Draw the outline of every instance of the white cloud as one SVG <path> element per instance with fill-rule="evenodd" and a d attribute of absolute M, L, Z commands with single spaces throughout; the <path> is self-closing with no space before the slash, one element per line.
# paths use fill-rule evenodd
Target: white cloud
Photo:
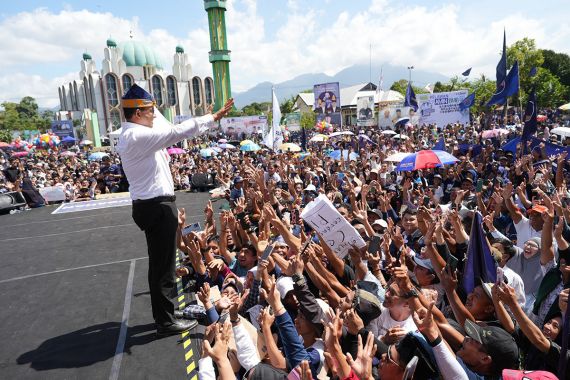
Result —
<path fill-rule="evenodd" d="M 363 11 L 356 11 L 349 8 L 335 15 L 327 15 L 322 7 L 309 8 L 311 3 L 295 0 L 289 0 L 274 12 L 280 16 L 275 18 L 259 13 L 257 0 L 235 0 L 228 3 L 228 10 L 226 14 L 229 48 L 232 52 L 231 72 L 233 91 L 243 91 L 262 81 L 280 82 L 304 73 L 321 72 L 332 74 L 350 65 L 368 62 L 370 43 L 373 49 L 373 59 L 377 64 L 383 62 L 401 66 L 413 65 L 418 69 L 454 75 L 473 65 L 474 74 L 484 73 L 493 76 L 500 49 L 503 28 L 507 29 L 508 44 L 526 36 L 536 38 L 538 46 L 567 52 L 570 33 L 570 26 L 564 23 L 553 24 L 540 15 L 528 15 L 522 11 L 489 21 L 484 25 L 473 25 L 459 20 L 462 10 L 458 5 L 424 6 L 408 5 L 404 8 L 388 0 L 370 0 L 370 5 Z M 208 60 L 209 34 L 203 14 L 203 24 L 190 26 L 187 35 L 177 36 L 165 29 L 142 30 L 136 17 L 128 20 L 109 13 L 101 13 L 67 8 L 57 14 L 43 8 L 10 16 L 0 21 L 0 68 L 3 74 L 0 78 L 0 100 L 15 99 L 27 95 L 36 96 L 42 105 L 54 105 L 58 102 L 57 87 L 66 81 L 77 78 L 81 53 L 89 51 L 100 69 L 105 41 L 110 35 L 119 42 L 127 39 L 130 29 L 134 31 L 136 40 L 144 41 L 153 47 L 161 57 L 166 70 L 170 71 L 175 45 L 182 44 L 189 56 L 195 73 L 199 75 L 211 75 L 211 66 Z M 59 72 L 74 71 L 57 78 L 50 78 L 45 66 L 59 64 Z M 278 25 L 267 25 L 274 20 L 278 20 Z"/>

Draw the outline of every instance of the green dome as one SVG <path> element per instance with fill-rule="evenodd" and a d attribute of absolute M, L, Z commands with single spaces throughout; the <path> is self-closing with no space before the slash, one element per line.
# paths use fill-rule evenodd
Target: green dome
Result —
<path fill-rule="evenodd" d="M 120 45 L 122 46 L 123 54 L 122 58 L 125 62 L 126 66 L 140 66 L 151 65 L 161 69 L 163 68 L 159 57 L 154 50 L 150 47 L 141 42 L 130 40 Z"/>
<path fill-rule="evenodd" d="M 179 46 L 176 46 L 176 53 L 184 53 L 184 49 L 181 45 L 177 45 Z"/>
<path fill-rule="evenodd" d="M 116 41 L 111 38 L 107 39 L 106 43 L 107 47 L 117 47 L 117 45 Z"/>
<path fill-rule="evenodd" d="M 92 58 L 92 56 L 91 55 L 87 53 L 83 53 L 83 60 L 91 60 Z"/>

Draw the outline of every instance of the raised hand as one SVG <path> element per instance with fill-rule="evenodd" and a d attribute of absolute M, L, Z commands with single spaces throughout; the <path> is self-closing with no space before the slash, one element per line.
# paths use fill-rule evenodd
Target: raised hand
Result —
<path fill-rule="evenodd" d="M 432 311 L 436 303 L 432 302 L 427 309 L 422 308 L 413 314 L 413 319 L 420 332 L 430 341 L 434 341 L 439 335 L 439 330 L 436 323 L 434 321 Z"/>
<path fill-rule="evenodd" d="M 217 112 L 213 114 L 214 121 L 218 121 L 229 113 L 233 107 L 234 103 L 234 102 L 233 98 L 229 98 L 221 109 L 217 111 Z"/>
<path fill-rule="evenodd" d="M 203 351 L 215 361 L 218 362 L 227 359 L 228 345 L 231 338 L 233 334 L 231 325 L 229 321 L 227 321 L 222 325 L 216 323 L 215 342 L 213 348 L 210 344 L 208 340 L 203 340 Z"/>
<path fill-rule="evenodd" d="M 178 210 L 178 224 L 181 228 L 185 226 L 186 220 L 185 208 L 181 208 L 179 209 Z"/>
<path fill-rule="evenodd" d="M 374 335 L 371 333 L 369 333 L 367 339 L 366 344 L 363 348 L 362 336 L 358 334 L 358 348 L 356 360 L 353 359 L 350 353 L 347 354 L 346 357 L 347 362 L 350 366 L 359 379 L 368 380 L 373 379 L 372 374 L 372 359 L 377 349 L 377 347 L 374 341 Z"/>
<path fill-rule="evenodd" d="M 204 306 L 205 308 L 208 303 L 212 303 L 210 301 L 210 286 L 207 282 L 203 284 L 203 285 L 198 292 L 197 296 Z"/>

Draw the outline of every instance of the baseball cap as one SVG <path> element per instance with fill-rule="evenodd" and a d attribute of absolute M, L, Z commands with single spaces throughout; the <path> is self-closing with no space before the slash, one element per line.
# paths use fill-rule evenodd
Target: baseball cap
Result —
<path fill-rule="evenodd" d="M 531 209 L 528 210 L 529 214 L 531 212 L 536 212 L 541 214 L 548 210 L 548 208 L 544 206 L 540 205 L 536 204 L 538 205 L 534 205 Z"/>
<path fill-rule="evenodd" d="M 387 228 L 388 226 L 387 222 L 384 220 L 382 219 L 378 219 L 372 223 L 372 226 L 379 226 L 383 228 Z"/>
<path fill-rule="evenodd" d="M 278 289 L 281 296 L 281 299 L 284 299 L 288 293 L 294 289 L 294 283 L 292 278 L 284 276 L 277 279 L 276 284 L 277 289 Z"/>
<path fill-rule="evenodd" d="M 498 327 L 492 326 L 482 327 L 470 320 L 465 320 L 465 330 L 468 336 L 481 344 L 486 352 L 492 359 L 494 373 L 498 374 L 504 369 L 510 369 L 517 368 L 519 351 L 516 343 L 513 337 L 504 330 Z"/>
<path fill-rule="evenodd" d="M 367 212 L 372 213 L 376 215 L 381 218 L 382 216 L 382 212 L 378 209 L 370 209 L 368 210 L 367 211 Z"/>
<path fill-rule="evenodd" d="M 313 184 L 309 184 L 304 190 L 305 191 L 311 191 L 316 192 L 316 188 Z"/>
<path fill-rule="evenodd" d="M 413 259 L 416 264 L 422 267 L 430 270 L 434 272 L 435 272 L 434 268 L 430 260 L 428 259 L 422 259 L 417 256 L 414 256 Z"/>
<path fill-rule="evenodd" d="M 243 182 L 243 178 L 239 176 L 238 176 L 234 178 L 234 184 Z"/>

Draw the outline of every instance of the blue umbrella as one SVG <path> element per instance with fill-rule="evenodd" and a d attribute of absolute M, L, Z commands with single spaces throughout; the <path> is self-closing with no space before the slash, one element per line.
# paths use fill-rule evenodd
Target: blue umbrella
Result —
<path fill-rule="evenodd" d="M 353 152 L 352 151 L 349 155 L 349 150 L 343 150 L 342 153 L 344 160 L 357 160 L 359 156 L 358 155 L 357 153 Z M 341 150 L 335 150 L 328 154 L 329 157 L 334 159 L 335 160 L 340 160 L 341 158 Z"/>
<path fill-rule="evenodd" d="M 61 143 L 75 143 L 76 141 L 76 139 L 70 136 L 68 136 L 64 137 L 61 141 Z"/>
<path fill-rule="evenodd" d="M 88 156 L 88 160 L 93 161 L 101 160 L 103 157 L 108 156 L 108 154 L 104 152 L 97 152 L 93 153 Z"/>
<path fill-rule="evenodd" d="M 210 157 L 211 157 L 217 154 L 217 153 L 214 149 L 210 148 L 200 149 L 200 155 L 205 158 Z"/>
<path fill-rule="evenodd" d="M 402 159 L 396 168 L 396 171 L 410 171 L 438 167 L 447 164 L 453 164 L 460 160 L 445 151 L 437 150 L 422 150 L 416 153 L 412 153 Z"/>
<path fill-rule="evenodd" d="M 248 152 L 252 151 L 254 152 L 260 150 L 261 148 L 258 144 L 254 143 L 246 143 L 240 147 L 240 150 Z"/>

